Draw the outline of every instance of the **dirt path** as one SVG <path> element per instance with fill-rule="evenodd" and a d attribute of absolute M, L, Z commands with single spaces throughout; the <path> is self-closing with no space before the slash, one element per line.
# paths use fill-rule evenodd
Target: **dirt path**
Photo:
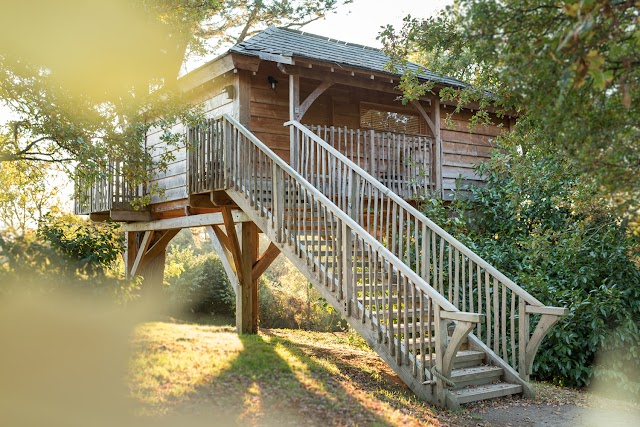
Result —
<path fill-rule="evenodd" d="M 477 421 L 477 425 L 486 425 L 500 427 L 512 426 L 517 427 L 619 427 L 633 427 L 640 426 L 640 411 L 626 411 L 615 408 L 586 408 L 570 404 L 555 406 L 540 404 L 530 404 L 532 405 L 520 406 L 486 408 L 484 413 L 472 413 L 472 417 Z"/>

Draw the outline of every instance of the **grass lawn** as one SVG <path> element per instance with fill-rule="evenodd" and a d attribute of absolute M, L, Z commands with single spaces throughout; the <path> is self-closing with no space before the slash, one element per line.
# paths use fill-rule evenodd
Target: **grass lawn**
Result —
<path fill-rule="evenodd" d="M 139 415 L 149 421 L 155 420 L 159 423 L 190 420 L 188 425 L 333 426 L 417 426 L 430 425 L 473 426 L 480 425 L 478 415 L 486 405 L 481 403 L 458 411 L 441 410 L 418 400 L 385 363 L 356 335 L 349 333 L 326 333 L 286 330 L 263 330 L 257 336 L 238 336 L 233 327 L 227 326 L 170 322 L 157 322 L 140 325 L 133 336 L 134 351 L 131 363 L 130 392 L 139 405 Z M 585 393 L 536 383 L 538 398 L 533 403 L 559 405 L 565 403 L 584 404 Z M 488 405 L 520 404 L 521 399 L 503 399 Z"/>

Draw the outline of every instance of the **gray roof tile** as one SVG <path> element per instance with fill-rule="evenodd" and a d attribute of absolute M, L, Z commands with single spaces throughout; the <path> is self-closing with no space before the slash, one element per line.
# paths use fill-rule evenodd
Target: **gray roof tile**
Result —
<path fill-rule="evenodd" d="M 279 28 L 272 26 L 244 41 L 234 46 L 229 51 L 233 53 L 259 57 L 259 52 L 291 57 L 303 58 L 331 63 L 340 66 L 346 66 L 359 68 L 367 70 L 392 74 L 384 68 L 389 61 L 389 57 L 380 50 L 370 47 L 349 43 L 295 30 Z M 433 73 L 414 63 L 408 63 L 408 68 L 419 71 L 419 77 L 438 83 L 453 86 L 464 86 L 464 83 L 459 80 Z"/>

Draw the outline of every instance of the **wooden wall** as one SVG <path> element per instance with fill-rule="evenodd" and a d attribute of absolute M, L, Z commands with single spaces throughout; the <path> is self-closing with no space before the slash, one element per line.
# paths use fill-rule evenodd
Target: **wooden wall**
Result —
<path fill-rule="evenodd" d="M 165 190 L 164 198 L 157 195 L 152 197 L 151 204 L 174 201 L 187 198 L 187 158 L 185 144 L 167 147 L 166 143 L 161 140 L 161 131 L 152 129 L 147 135 L 146 140 L 147 149 L 155 161 L 164 151 L 169 150 L 175 158 L 170 162 L 166 171 L 154 170 L 152 177 L 152 184 L 157 183 L 159 187 Z M 224 88 L 230 85 L 237 85 L 233 74 L 228 75 L 218 78 L 198 92 L 193 94 L 195 102 L 202 103 L 205 113 L 208 117 L 218 116 L 225 113 L 234 114 L 234 99 L 230 98 Z M 184 127 L 181 123 L 173 127 L 172 132 L 185 132 Z M 235 97 L 237 100 L 237 88 Z"/>
<path fill-rule="evenodd" d="M 442 106 L 441 111 L 442 166 L 443 182 L 443 198 L 452 199 L 452 192 L 456 187 L 456 179 L 462 177 L 462 184 L 480 185 L 483 181 L 482 177 L 478 176 L 474 170 L 474 166 L 490 158 L 490 152 L 494 146 L 493 140 L 502 132 L 509 129 L 509 123 L 508 119 L 501 120 L 496 117 L 492 117 L 493 122 L 502 126 L 495 125 L 470 127 L 470 122 L 473 112 L 469 110 L 464 110 L 458 113 L 454 113 L 454 107 L 450 106 L 446 107 Z M 446 121 L 449 115 L 450 120 Z"/>
<path fill-rule="evenodd" d="M 203 103 L 207 116 L 216 116 L 226 113 L 238 116 L 240 109 L 239 105 L 240 75 L 245 76 L 250 83 L 250 100 L 249 129 L 285 160 L 289 161 L 289 129 L 283 125 L 289 118 L 289 77 L 281 73 L 274 63 L 263 61 L 255 74 L 241 70 L 237 74 L 229 73 L 208 83 L 193 94 L 195 101 Z M 441 107 L 442 164 L 442 185 L 445 198 L 450 198 L 457 178 L 462 177 L 465 183 L 482 183 L 482 178 L 476 175 L 473 166 L 489 158 L 493 138 L 509 127 L 508 120 L 498 121 L 504 128 L 496 126 L 469 128 L 469 121 L 473 113 L 467 110 L 452 115 L 452 126 L 448 127 L 446 121 L 447 114 L 453 113 L 453 107 Z M 321 95 L 309 109 L 301 121 L 309 125 L 332 125 L 356 129 L 360 127 L 360 103 L 364 102 L 391 106 L 413 112 L 412 107 L 403 106 L 394 94 L 341 85 L 334 85 Z M 186 172 L 187 166 L 185 146 L 169 147 L 175 158 L 164 173 L 155 171 L 152 183 L 156 183 L 165 190 L 165 198 L 153 196 L 153 204 L 187 198 Z M 160 139 L 160 131 L 152 129 L 147 136 L 146 144 L 149 151 L 156 160 L 167 147 Z M 317 86 L 319 82 L 302 78 L 300 82 L 300 97 L 303 101 Z M 234 99 L 230 98 L 224 88 L 230 85 L 235 87 Z M 278 80 L 276 90 L 271 89 L 268 79 L 269 75 Z M 173 132 L 184 132 L 183 125 L 176 125 Z M 423 102 L 424 109 L 430 113 L 431 105 Z"/>

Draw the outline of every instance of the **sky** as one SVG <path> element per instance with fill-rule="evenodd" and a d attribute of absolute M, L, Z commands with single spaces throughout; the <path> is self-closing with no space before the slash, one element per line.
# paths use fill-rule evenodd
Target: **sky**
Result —
<path fill-rule="evenodd" d="M 323 35 L 331 38 L 373 47 L 382 47 L 376 38 L 382 27 L 391 24 L 397 27 L 402 24 L 402 19 L 409 14 L 414 17 L 423 18 L 433 15 L 446 6 L 452 4 L 452 0 L 355 0 L 354 2 L 323 20 L 316 21 L 304 27 L 303 31 Z"/>
<path fill-rule="evenodd" d="M 312 33 L 343 41 L 372 47 L 381 48 L 380 42 L 376 39 L 382 27 L 390 24 L 396 27 L 400 27 L 405 16 L 409 15 L 413 17 L 424 18 L 434 15 L 440 10 L 453 3 L 453 0 L 354 0 L 351 4 L 339 8 L 337 12 L 329 14 L 325 19 L 315 21 L 303 27 L 301 31 Z M 189 60 L 182 68 L 181 73 L 189 72 L 213 59 L 222 51 L 208 57 Z M 392 9 L 388 6 L 393 3 Z"/>

